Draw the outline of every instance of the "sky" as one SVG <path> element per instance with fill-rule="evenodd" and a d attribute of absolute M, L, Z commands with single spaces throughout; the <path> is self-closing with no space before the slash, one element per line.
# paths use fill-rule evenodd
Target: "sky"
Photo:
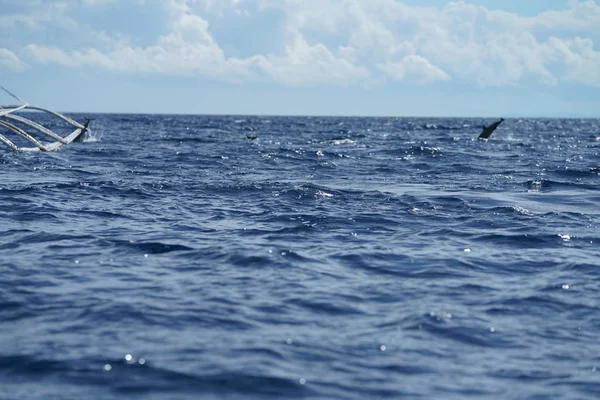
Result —
<path fill-rule="evenodd" d="M 186 0 L 0 0 L 0 83 L 30 103 L 62 111 L 83 112 L 211 114 L 487 117 L 600 117 L 600 0 Z M 0 104 L 15 103 L 12 98 L 0 94 Z"/>

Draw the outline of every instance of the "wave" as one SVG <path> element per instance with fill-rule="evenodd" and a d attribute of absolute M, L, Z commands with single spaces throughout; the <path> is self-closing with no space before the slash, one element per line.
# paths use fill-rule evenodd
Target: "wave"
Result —
<path fill-rule="evenodd" d="M 99 358 L 59 360 L 46 359 L 23 355 L 0 356 L 0 382 L 6 383 L 17 381 L 30 386 L 31 394 L 36 395 L 36 389 L 43 393 L 43 384 L 53 386 L 58 381 L 81 387 L 81 394 L 93 387 L 102 392 L 123 395 L 140 395 L 156 393 L 163 393 L 167 395 L 195 395 L 217 393 L 221 396 L 228 396 L 243 393 L 248 396 L 300 396 L 308 394 L 310 390 L 297 379 L 287 378 L 273 374 L 239 371 L 208 372 L 203 373 L 179 371 L 175 368 L 162 367 L 142 358 L 136 359 L 131 355 L 126 359 L 103 359 Z"/>

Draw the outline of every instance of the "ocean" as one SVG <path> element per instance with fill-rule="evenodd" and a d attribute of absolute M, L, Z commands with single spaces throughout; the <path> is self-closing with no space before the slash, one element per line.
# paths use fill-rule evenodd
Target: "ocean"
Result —
<path fill-rule="evenodd" d="M 69 145 L 55 153 L 0 151 L 0 399 L 405 399 L 600 399 L 600 119 L 507 119 L 487 141 L 477 139 L 482 127 L 495 119 L 136 115 L 96 114 L 93 121 L 94 139 Z"/>

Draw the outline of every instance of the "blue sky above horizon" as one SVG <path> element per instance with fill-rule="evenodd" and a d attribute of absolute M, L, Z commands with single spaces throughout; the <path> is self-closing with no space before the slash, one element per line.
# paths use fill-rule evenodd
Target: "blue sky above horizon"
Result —
<path fill-rule="evenodd" d="M 473 0 L 453 1 L 431 0 L 153 0 L 0 0 L 0 83 L 30 102 L 64 111 L 223 114 L 442 116 L 520 117 L 525 116 L 578 117 L 600 117 L 600 5 L 597 0 Z M 0 95 L 0 103 L 9 103 L 11 99 Z"/>

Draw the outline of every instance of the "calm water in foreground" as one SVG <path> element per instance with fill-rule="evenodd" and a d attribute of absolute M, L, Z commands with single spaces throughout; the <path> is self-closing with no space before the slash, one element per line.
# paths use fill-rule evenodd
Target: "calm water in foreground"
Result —
<path fill-rule="evenodd" d="M 600 120 L 506 120 L 488 141 L 475 140 L 487 119 L 155 116 L 151 115 L 96 115 L 93 127 L 100 140 L 73 144 L 56 153 L 0 151 L 0 399 L 254 399 L 277 398 L 338 399 L 396 398 L 419 399 L 600 399 Z"/>

